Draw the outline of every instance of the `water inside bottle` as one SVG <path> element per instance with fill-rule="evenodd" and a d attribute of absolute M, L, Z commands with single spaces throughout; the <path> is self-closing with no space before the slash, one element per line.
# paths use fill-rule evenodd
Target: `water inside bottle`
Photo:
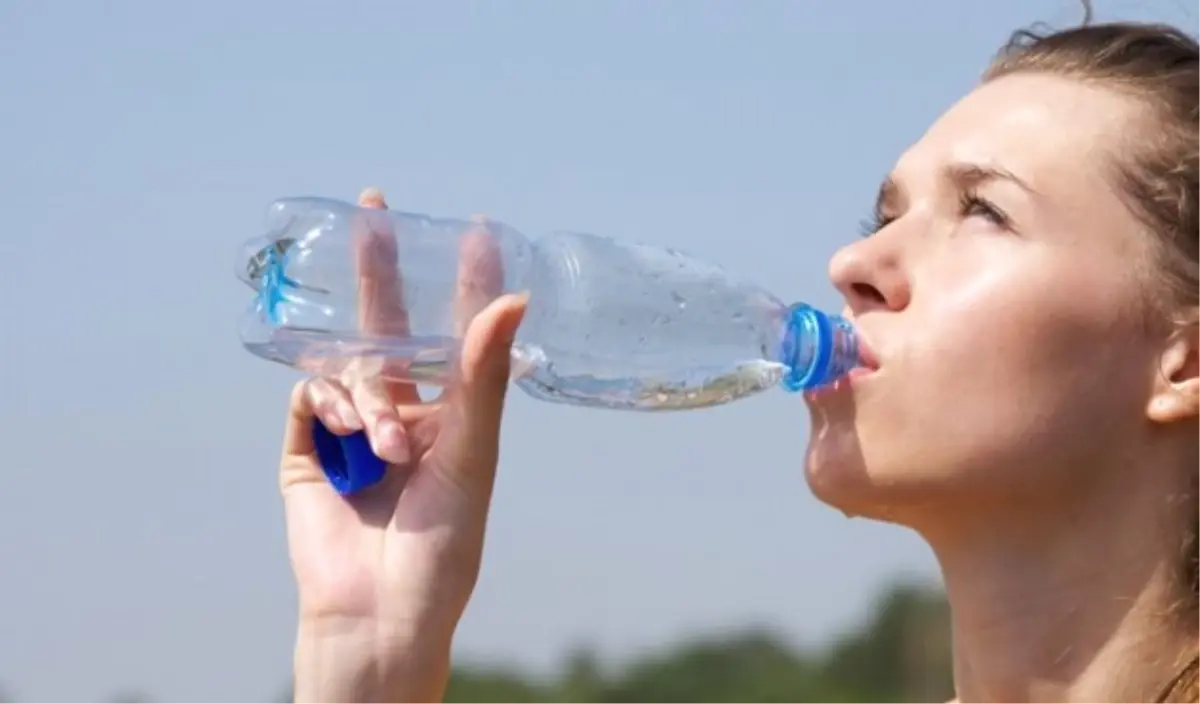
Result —
<path fill-rule="evenodd" d="M 671 379 L 606 377 L 592 374 L 558 375 L 554 364 L 543 361 L 546 355 L 537 346 L 516 344 L 512 351 L 512 378 L 534 397 L 546 401 L 620 410 L 659 411 L 696 409 L 719 405 L 766 390 L 778 384 L 786 370 L 785 364 L 761 359 L 749 360 L 728 368 L 693 369 L 681 376 L 674 372 Z M 290 366 L 311 375 L 349 380 L 379 378 L 397 382 L 443 386 L 452 379 L 460 343 L 453 338 L 438 336 L 380 339 L 332 336 L 329 330 L 280 329 L 267 341 L 246 342 L 246 348 L 261 357 Z"/>
<path fill-rule="evenodd" d="M 514 349 L 513 375 L 517 384 L 533 397 L 546 401 L 618 410 L 659 411 L 696 409 L 719 405 L 761 392 L 778 384 L 787 367 L 780 363 L 763 359 L 750 359 L 729 367 L 692 369 L 681 375 L 676 369 L 669 380 L 649 375 L 643 377 L 609 378 L 589 374 L 559 375 L 553 363 L 544 361 L 545 354 L 535 345 L 525 345 Z"/>

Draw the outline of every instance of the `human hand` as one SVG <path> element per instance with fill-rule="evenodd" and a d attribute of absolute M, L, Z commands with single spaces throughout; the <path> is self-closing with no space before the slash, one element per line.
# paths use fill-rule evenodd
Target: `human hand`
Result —
<path fill-rule="evenodd" d="M 318 698 L 372 698 L 356 671 L 373 671 L 374 689 L 402 686 L 380 672 L 406 672 L 407 686 L 421 698 L 445 685 L 436 673 L 444 663 L 423 663 L 414 674 L 416 652 L 442 658 L 477 580 L 499 449 L 499 434 L 508 383 L 512 341 L 525 309 L 523 296 L 497 296 L 503 278 L 497 251 L 469 235 L 463 241 L 456 308 L 464 330 L 459 366 L 439 400 L 423 403 L 414 384 L 383 381 L 379 374 L 309 379 L 294 387 L 279 466 L 290 555 L 299 591 L 301 632 L 297 648 L 297 695 L 304 693 L 302 667 L 323 671 L 326 684 L 312 681 L 307 693 Z M 372 232 L 358 246 L 359 306 L 363 331 L 379 334 L 403 334 L 408 330 L 393 232 Z M 384 480 L 364 492 L 347 496 L 338 495 L 323 472 L 312 439 L 314 418 L 337 436 L 365 430 L 375 454 L 389 463 Z M 370 188 L 359 197 L 361 206 L 386 208 L 383 194 Z M 333 642 L 339 643 L 338 665 L 320 654 Z M 345 678 L 353 680 L 332 691 L 325 685 Z M 404 695 L 393 688 L 376 696 L 396 698 Z"/>

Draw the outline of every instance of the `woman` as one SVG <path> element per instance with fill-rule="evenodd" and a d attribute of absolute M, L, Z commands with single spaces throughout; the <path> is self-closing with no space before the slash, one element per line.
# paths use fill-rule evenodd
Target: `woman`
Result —
<path fill-rule="evenodd" d="M 830 274 L 878 363 L 845 384 L 807 396 L 813 421 L 806 476 L 818 498 L 844 511 L 909 526 L 928 540 L 940 563 L 952 611 L 956 689 L 962 701 L 1196 701 L 1197 603 L 1197 418 L 1200 401 L 1197 254 L 1197 45 L 1192 38 L 1165 27 L 1113 23 L 1040 36 L 1022 34 L 1000 54 L 979 87 L 951 108 L 898 162 L 881 189 L 869 235 L 837 253 Z M 495 473 L 511 341 L 524 309 L 520 297 L 492 301 L 467 327 L 460 379 L 439 403 L 421 405 L 412 387 L 345 386 L 327 378 L 303 382 L 293 393 L 281 464 L 290 548 L 302 606 L 295 661 L 298 700 L 437 700 L 446 682 L 452 634 L 476 583 Z M 365 427 L 378 454 L 393 463 L 384 484 L 347 502 L 331 491 L 318 466 L 309 437 L 314 414 L 338 434 Z M 363 325 L 380 332 L 404 323 L 385 246 L 362 272 Z M 386 208 L 380 193 L 367 191 L 362 203 Z"/>

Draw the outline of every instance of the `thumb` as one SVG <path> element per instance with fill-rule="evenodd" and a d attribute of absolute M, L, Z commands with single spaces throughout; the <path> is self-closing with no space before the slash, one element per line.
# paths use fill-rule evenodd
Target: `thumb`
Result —
<path fill-rule="evenodd" d="M 459 449 L 468 452 L 494 444 L 498 438 L 504 403 L 509 384 L 511 346 L 523 318 L 528 298 L 526 294 L 508 294 L 493 300 L 471 320 L 464 336 L 458 377 L 453 392 L 454 400 L 459 407 L 462 437 L 455 438 L 455 443 L 463 446 Z"/>
<path fill-rule="evenodd" d="M 290 395 L 282 448 L 284 456 L 307 456 L 315 454 L 315 447 L 312 439 L 312 435 L 317 407 L 314 390 L 314 380 L 305 380 L 295 384 Z"/>
<path fill-rule="evenodd" d="M 315 410 L 309 381 L 301 381 L 294 386 L 289 401 L 283 440 L 279 482 L 282 489 L 286 489 L 290 486 L 315 481 L 320 475 L 312 434 L 315 420 L 314 415 Z"/>

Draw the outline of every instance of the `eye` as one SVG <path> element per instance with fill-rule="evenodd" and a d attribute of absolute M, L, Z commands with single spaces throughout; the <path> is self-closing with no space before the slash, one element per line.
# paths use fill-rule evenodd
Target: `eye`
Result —
<path fill-rule="evenodd" d="M 1011 219 L 1001 208 L 986 198 L 973 191 L 968 191 L 961 194 L 959 200 L 960 217 L 966 218 L 975 217 L 981 217 L 987 220 L 990 224 L 1003 229 L 1013 229 Z M 874 235 L 893 222 L 897 218 L 885 215 L 881 210 L 876 209 L 866 218 L 860 221 L 860 236 L 865 238 Z"/>
<path fill-rule="evenodd" d="M 987 199 L 974 192 L 967 191 L 962 193 L 960 197 L 960 215 L 965 218 L 972 217 L 983 217 L 995 226 L 1006 229 L 1011 229 L 1011 220 L 1003 210 Z"/>
<path fill-rule="evenodd" d="M 867 217 L 861 220 L 859 224 L 860 236 L 864 238 L 872 236 L 894 221 L 895 218 L 883 215 L 880 211 L 876 210 Z"/>

